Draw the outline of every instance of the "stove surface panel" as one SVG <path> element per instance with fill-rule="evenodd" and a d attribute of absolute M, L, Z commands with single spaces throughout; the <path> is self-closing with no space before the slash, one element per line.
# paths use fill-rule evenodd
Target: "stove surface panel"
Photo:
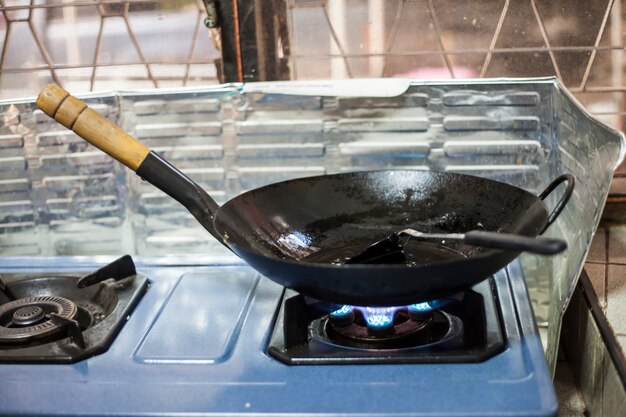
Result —
<path fill-rule="evenodd" d="M 508 342 L 502 353 L 482 363 L 456 364 L 364 365 L 289 366 L 270 357 L 266 351 L 283 289 L 246 266 L 238 264 L 201 267 L 152 266 L 138 262 L 138 271 L 150 279 L 151 285 L 108 352 L 71 365 L 0 364 L 0 413 L 4 415 L 145 415 L 216 414 L 287 414 L 360 415 L 547 416 L 556 414 L 556 402 L 519 266 L 514 264 L 494 277 L 498 288 Z M 89 270 L 88 266 L 77 264 L 71 270 Z M 30 271 L 42 271 L 31 265 Z"/>

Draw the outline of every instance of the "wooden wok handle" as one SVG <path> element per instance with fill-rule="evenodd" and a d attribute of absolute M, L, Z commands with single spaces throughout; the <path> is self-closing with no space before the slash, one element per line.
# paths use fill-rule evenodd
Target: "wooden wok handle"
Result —
<path fill-rule="evenodd" d="M 150 149 L 128 134 L 114 123 L 86 105 L 83 101 L 69 94 L 66 90 L 55 84 L 48 84 L 40 93 L 36 101 L 37 106 L 46 114 L 87 141 L 134 171 L 137 170 L 149 153 Z"/>

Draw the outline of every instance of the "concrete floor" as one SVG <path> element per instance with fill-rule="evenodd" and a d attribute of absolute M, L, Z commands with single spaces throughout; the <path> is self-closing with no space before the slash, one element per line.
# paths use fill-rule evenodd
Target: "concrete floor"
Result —
<path fill-rule="evenodd" d="M 585 405 L 581 395 L 575 383 L 575 376 L 568 362 L 564 361 L 559 361 L 557 364 L 556 372 L 554 380 L 554 385 L 559 402 L 559 417 L 587 417 L 585 410 Z"/>

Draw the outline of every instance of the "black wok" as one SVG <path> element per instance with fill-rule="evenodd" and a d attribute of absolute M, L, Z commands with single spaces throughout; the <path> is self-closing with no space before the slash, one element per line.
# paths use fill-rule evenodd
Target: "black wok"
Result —
<path fill-rule="evenodd" d="M 573 192 L 574 178 L 566 174 L 554 180 L 539 197 L 508 184 L 462 174 L 412 171 L 373 171 L 320 176 L 281 182 L 247 192 L 219 206 L 196 184 L 166 161 L 58 86 L 48 85 L 39 96 L 36 103 L 44 112 L 88 141 L 135 171 L 140 176 L 182 203 L 212 235 L 261 273 L 274 281 L 305 295 L 335 303 L 373 306 L 402 305 L 444 297 L 465 289 L 495 273 L 519 255 L 519 251 L 473 246 L 460 242 L 410 241 L 404 248 L 407 261 L 401 264 L 343 264 L 346 260 L 394 232 L 409 228 L 425 233 L 462 233 L 475 230 L 502 232 L 531 237 L 539 236 L 557 217 Z M 568 185 L 553 211 L 549 214 L 543 201 L 563 181 Z"/>

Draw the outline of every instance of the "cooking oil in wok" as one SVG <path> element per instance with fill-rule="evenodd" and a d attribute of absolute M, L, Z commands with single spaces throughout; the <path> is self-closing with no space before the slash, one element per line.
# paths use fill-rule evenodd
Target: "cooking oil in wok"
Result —
<path fill-rule="evenodd" d="M 403 250 L 380 258 L 367 264 L 403 264 L 410 267 L 415 267 L 428 266 L 460 259 L 465 258 L 462 253 L 442 243 L 428 242 L 415 240 L 411 240 L 404 245 Z M 320 250 L 306 257 L 301 259 L 301 261 L 311 263 L 323 263 L 339 265 L 344 264 L 347 260 L 363 251 L 371 242 L 365 243 L 361 242 L 348 245 L 334 247 Z"/>

